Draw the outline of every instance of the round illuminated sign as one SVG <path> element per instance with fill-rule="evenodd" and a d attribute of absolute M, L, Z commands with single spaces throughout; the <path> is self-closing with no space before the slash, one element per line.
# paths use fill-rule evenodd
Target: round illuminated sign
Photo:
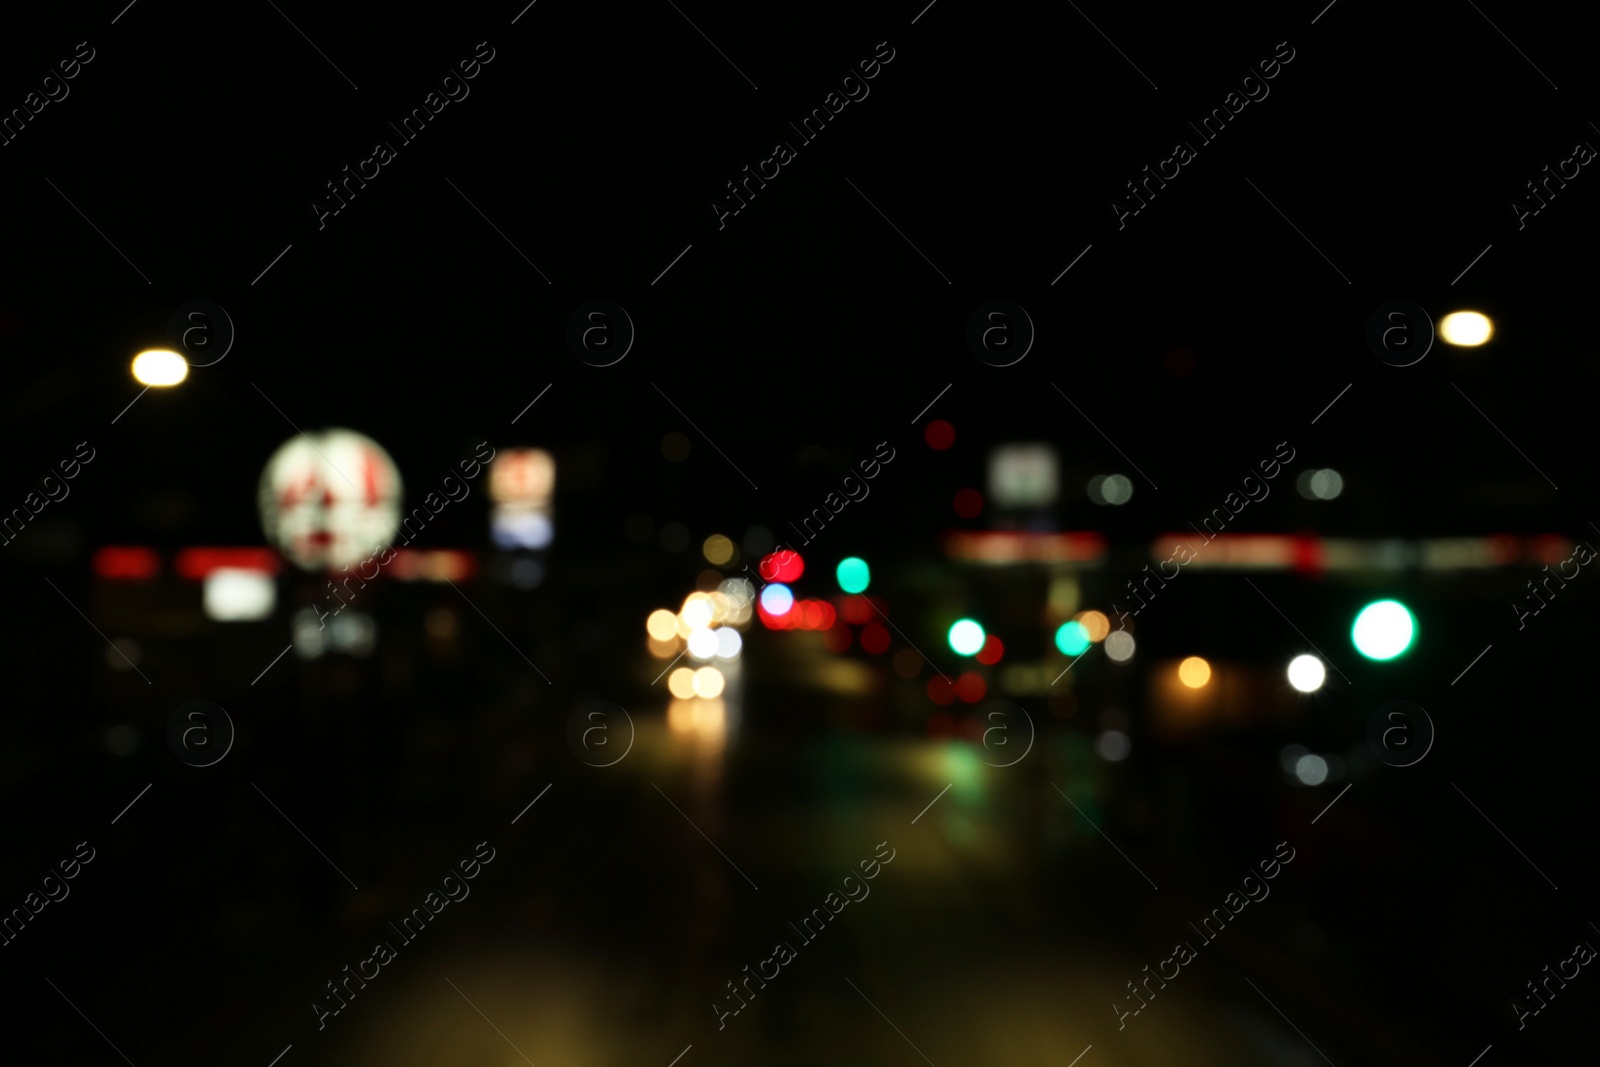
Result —
<path fill-rule="evenodd" d="M 261 478 L 257 497 L 265 536 L 290 560 L 305 570 L 335 570 L 357 563 L 388 546 L 400 523 L 402 485 L 398 469 L 386 451 L 372 439 L 348 429 L 333 429 L 291 437 L 271 456 Z"/>

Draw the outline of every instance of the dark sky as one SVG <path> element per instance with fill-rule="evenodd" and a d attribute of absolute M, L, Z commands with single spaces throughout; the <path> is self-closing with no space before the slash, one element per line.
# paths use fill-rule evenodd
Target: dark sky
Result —
<path fill-rule="evenodd" d="M 1148 477 L 1115 520 L 1140 537 L 1210 508 L 1241 471 L 1287 438 L 1309 462 L 1345 469 L 1364 507 L 1308 511 L 1287 491 L 1261 521 L 1356 534 L 1577 530 L 1585 509 L 1571 500 L 1588 475 L 1577 437 L 1599 369 L 1584 312 L 1590 290 L 1583 238 L 1597 216 L 1583 172 L 1519 233 L 1509 203 L 1517 188 L 1585 137 L 1588 63 L 1575 13 L 1556 26 L 1512 10 L 1488 13 L 1528 60 L 1468 3 L 1385 8 L 1344 0 L 1326 12 L 1272 7 L 998 10 L 943 0 L 920 18 L 833 3 L 754 20 L 742 6 L 637 5 L 618 12 L 541 0 L 512 25 L 516 4 L 430 9 L 234 10 L 142 0 L 112 23 L 115 3 L 10 20 L 0 50 L 7 107 L 85 40 L 95 57 L 0 155 L 9 215 L 2 338 L 14 388 L 0 414 L 11 497 L 84 438 L 106 456 L 68 509 L 117 539 L 165 537 L 140 526 L 138 498 L 174 486 L 204 503 L 177 539 L 253 540 L 255 480 L 268 453 L 294 429 L 346 424 L 377 437 L 418 486 L 477 443 L 551 443 L 600 460 L 582 516 L 610 533 L 630 510 L 676 507 L 734 527 L 807 510 L 841 472 L 798 457 L 812 443 L 843 461 L 917 441 L 911 418 L 951 382 L 935 410 L 972 442 L 1031 437 L 1058 442 L 1068 469 L 1131 471 L 1097 427 Z M 171 309 L 198 297 L 226 306 L 239 334 L 229 358 L 108 424 L 135 393 L 125 363 L 142 346 L 162 343 Z M 1466 305 L 1494 314 L 1501 336 L 1480 354 L 1436 347 L 1417 367 L 1385 367 L 1362 341 L 1371 309 L 1401 297 L 1439 314 Z M 891 47 L 895 58 L 721 231 L 710 205 L 726 182 L 760 161 L 856 62 Z M 1261 99 L 1250 104 L 1120 231 L 1110 200 L 1147 165 L 1153 166 L 1260 61 L 1293 50 Z M 968 314 L 992 297 L 1026 306 L 1039 335 L 1027 359 L 1007 369 L 984 366 L 962 340 Z M 579 362 L 563 340 L 569 314 L 593 297 L 624 305 L 639 335 L 627 359 L 603 369 Z M 459 62 L 491 48 L 494 56 L 411 144 L 387 129 Z M 384 137 L 397 156 L 319 231 L 312 200 Z M 696 440 L 691 462 L 668 470 L 656 443 L 674 429 Z M 906 493 L 907 516 L 943 522 L 947 502 Z M 1163 359 L 1176 346 L 1195 353 L 1195 373 L 1174 378 Z M 1071 528 L 1108 520 L 1079 497 L 1063 520 Z M 513 428 L 509 420 L 548 384 L 552 390 Z M 1309 421 L 1348 384 L 1353 388 L 1316 427 Z M 960 457 L 980 480 L 980 452 Z"/>

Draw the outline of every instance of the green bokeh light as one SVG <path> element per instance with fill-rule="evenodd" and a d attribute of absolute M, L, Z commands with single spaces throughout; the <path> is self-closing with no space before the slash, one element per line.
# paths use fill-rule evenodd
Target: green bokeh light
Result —
<path fill-rule="evenodd" d="M 1408 650 L 1414 642 L 1417 628 L 1415 617 L 1403 603 L 1391 598 L 1367 604 L 1357 616 L 1351 629 L 1351 639 L 1358 652 L 1366 658 L 1380 662 L 1394 659 Z"/>
<path fill-rule="evenodd" d="M 1055 645 L 1064 655 L 1075 656 L 1080 655 L 1088 649 L 1091 643 L 1087 629 L 1074 619 L 1062 624 L 1055 633 Z"/>
<path fill-rule="evenodd" d="M 864 592 L 870 584 L 871 577 L 869 565 L 862 558 L 852 556 L 844 559 L 836 567 L 836 577 L 840 587 L 845 593 L 856 594 Z"/>
<path fill-rule="evenodd" d="M 979 623 L 969 618 L 964 618 L 957 621 L 950 627 L 947 637 L 950 648 L 959 655 L 972 656 L 982 650 L 986 639 L 985 631 Z"/>

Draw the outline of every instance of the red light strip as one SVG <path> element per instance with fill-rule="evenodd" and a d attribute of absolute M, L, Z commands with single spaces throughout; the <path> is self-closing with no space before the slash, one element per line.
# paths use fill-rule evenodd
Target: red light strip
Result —
<path fill-rule="evenodd" d="M 220 568 L 251 570 L 275 576 L 280 570 L 283 562 L 274 550 L 263 547 L 192 547 L 179 550 L 174 557 L 174 571 L 186 580 L 203 581 L 211 572 Z"/>
<path fill-rule="evenodd" d="M 160 572 L 160 555 L 154 548 L 134 546 L 106 546 L 96 550 L 92 558 L 92 568 L 96 576 L 104 579 L 140 581 L 152 579 Z"/>

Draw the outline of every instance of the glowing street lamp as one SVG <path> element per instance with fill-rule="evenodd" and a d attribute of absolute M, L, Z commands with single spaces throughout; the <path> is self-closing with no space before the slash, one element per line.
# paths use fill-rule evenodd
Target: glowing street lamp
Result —
<path fill-rule="evenodd" d="M 140 352 L 132 361 L 131 370 L 136 381 L 147 387 L 168 387 L 177 385 L 186 379 L 189 367 L 184 357 L 173 351 L 165 349 L 151 349 Z"/>
<path fill-rule="evenodd" d="M 1493 324 L 1491 319 L 1481 313 L 1474 311 L 1464 311 L 1448 314 L 1439 321 L 1439 337 L 1449 344 L 1461 347 L 1475 347 L 1486 343 L 1493 336 Z"/>
<path fill-rule="evenodd" d="M 1302 654 L 1293 658 L 1287 668 L 1288 679 L 1292 687 L 1300 692 L 1309 693 L 1320 689 L 1326 680 L 1326 671 L 1321 659 L 1309 654 Z"/>
<path fill-rule="evenodd" d="M 1184 659 L 1179 665 L 1177 673 L 1180 681 L 1184 686 L 1194 689 L 1202 688 L 1207 685 L 1212 675 L 1212 670 L 1209 663 L 1204 658 L 1197 656 L 1191 656 Z"/>

